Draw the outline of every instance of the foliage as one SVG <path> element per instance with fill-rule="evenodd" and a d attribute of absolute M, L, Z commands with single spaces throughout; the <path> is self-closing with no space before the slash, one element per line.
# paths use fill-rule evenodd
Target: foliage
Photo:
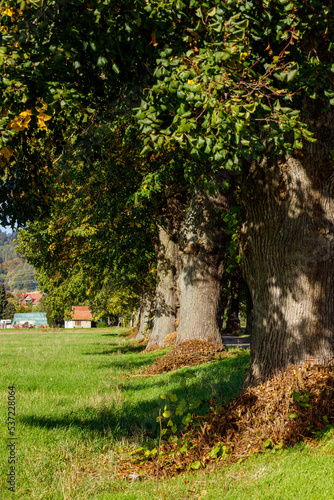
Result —
<path fill-rule="evenodd" d="M 144 140 L 142 151 L 154 163 L 155 155 L 185 155 L 184 170 L 185 182 L 194 185 L 204 175 L 212 170 L 227 169 L 240 170 L 244 163 L 258 157 L 269 144 L 276 154 L 301 149 L 304 142 L 315 140 L 306 123 L 309 104 L 313 99 L 325 112 L 334 103 L 332 46 L 333 42 L 333 18 L 330 5 L 316 0 L 290 2 L 286 0 L 249 0 L 242 2 L 231 0 L 223 4 L 216 1 L 188 0 L 116 1 L 52 0 L 46 5 L 35 2 L 19 4 L 14 0 L 2 5 L 0 64 L 4 75 L 0 82 L 2 105 L 0 117 L 2 178 L 0 193 L 3 201 L 2 217 L 22 222 L 44 215 L 53 197 L 53 181 L 59 173 L 57 162 L 66 141 L 80 136 L 81 132 L 120 103 L 126 103 L 130 108 L 138 104 L 137 117 Z M 140 189 L 141 195 L 160 183 L 160 173 L 166 181 L 173 168 L 169 160 L 165 166 L 157 162 Z M 180 149 L 186 149 L 187 153 L 179 153 Z"/>
<path fill-rule="evenodd" d="M 102 321 L 98 321 L 97 324 L 97 328 L 107 328 L 108 326 L 108 324 Z"/>
<path fill-rule="evenodd" d="M 16 305 L 14 300 L 12 299 L 8 299 L 8 302 L 4 312 L 4 315 L 5 319 L 11 319 L 11 321 L 13 321 L 14 315 L 16 312 Z"/>
<path fill-rule="evenodd" d="M 48 293 L 48 304 L 60 315 L 65 316 L 71 306 L 88 300 L 96 319 L 105 316 L 123 314 L 137 307 L 139 291 L 146 286 L 153 286 L 154 274 L 149 272 L 154 258 L 155 226 L 153 216 L 157 201 L 148 203 L 135 198 L 136 192 L 141 186 L 149 167 L 140 160 L 136 146 L 137 137 L 128 118 L 125 124 L 115 121 L 101 121 L 95 125 L 73 144 L 69 144 L 58 164 L 61 165 L 62 174 L 54 185 L 54 197 L 49 216 L 30 224 L 19 233 L 20 249 L 39 272 L 39 283 L 42 290 Z M 132 175 L 126 180 L 123 173 L 126 168 Z"/>
<path fill-rule="evenodd" d="M 0 284 L 0 319 L 6 319 L 5 314 L 8 303 L 7 299 L 6 298 L 6 293 L 5 288 L 3 284 Z"/>
<path fill-rule="evenodd" d="M 10 289 L 12 291 L 31 291 L 36 289 L 36 283 L 34 278 L 35 271 L 33 267 L 26 263 L 24 257 L 19 255 L 16 250 L 17 250 L 16 233 L 8 234 L 4 232 L 0 232 L 0 281 L 5 285 L 6 289 Z"/>
<path fill-rule="evenodd" d="M 203 162 L 209 160 L 213 169 L 241 170 L 243 163 L 259 157 L 270 143 L 273 153 L 279 154 L 284 150 L 288 153 L 302 148 L 305 141 L 315 141 L 313 133 L 308 130 L 305 99 L 318 100 L 324 112 L 334 103 L 334 92 L 332 82 L 334 63 L 331 52 L 334 24 L 330 6 L 315 0 L 291 3 L 287 0 L 238 2 L 233 0 L 223 3 L 191 0 L 190 4 L 179 2 L 175 11 L 172 2 L 162 12 L 159 0 L 150 4 L 150 17 L 156 20 L 164 16 L 176 22 L 178 17 L 182 19 L 184 48 L 179 39 L 161 49 L 155 72 L 156 82 L 149 90 L 147 97 L 143 99 L 137 115 L 143 134 L 147 135 L 145 151 L 169 148 L 176 144 L 189 149 L 194 156 Z"/>

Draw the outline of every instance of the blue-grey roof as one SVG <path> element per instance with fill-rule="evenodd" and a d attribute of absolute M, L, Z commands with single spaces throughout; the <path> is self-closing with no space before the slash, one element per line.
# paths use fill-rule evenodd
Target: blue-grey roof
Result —
<path fill-rule="evenodd" d="M 44 312 L 33 312 L 29 313 L 18 313 L 14 314 L 13 325 L 18 325 L 21 321 L 28 322 L 34 322 L 36 326 L 48 325 L 47 324 L 47 320 L 46 313 Z"/>

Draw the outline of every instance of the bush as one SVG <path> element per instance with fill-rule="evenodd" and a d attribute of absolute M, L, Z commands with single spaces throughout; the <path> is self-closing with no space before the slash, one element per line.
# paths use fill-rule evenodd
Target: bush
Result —
<path fill-rule="evenodd" d="M 97 328 L 104 328 L 108 327 L 108 324 L 107 323 L 102 321 L 98 321 L 97 324 Z"/>

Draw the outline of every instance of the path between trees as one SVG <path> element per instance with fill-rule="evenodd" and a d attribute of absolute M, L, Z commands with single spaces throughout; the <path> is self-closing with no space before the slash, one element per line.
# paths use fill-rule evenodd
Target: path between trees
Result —
<path fill-rule="evenodd" d="M 246 349 L 250 347 L 250 337 L 240 337 L 228 335 L 223 335 L 222 338 L 223 344 L 227 347 L 241 347 Z"/>

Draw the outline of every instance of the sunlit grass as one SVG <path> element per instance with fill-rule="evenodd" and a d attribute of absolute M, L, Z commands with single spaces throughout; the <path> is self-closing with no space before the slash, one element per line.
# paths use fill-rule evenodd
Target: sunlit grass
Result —
<path fill-rule="evenodd" d="M 1 378 L 1 398 L 2 414 L 6 417 L 7 386 L 14 383 L 16 387 L 16 423 L 17 451 L 16 498 L 49 499 L 136 499 L 235 498 L 332 498 L 334 478 L 333 438 L 328 437 L 326 443 L 315 447 L 302 445 L 280 453 L 259 455 L 241 463 L 211 471 L 205 471 L 159 482 L 159 493 L 155 491 L 155 482 L 146 478 L 131 483 L 118 477 L 117 462 L 120 448 L 156 443 L 158 432 L 156 418 L 163 404 L 160 395 L 170 391 L 181 397 L 184 390 L 180 386 L 183 370 L 152 377 L 141 377 L 142 370 L 167 351 L 145 353 L 122 333 L 125 329 L 115 329 L 63 330 L 48 332 L 21 331 L 0 334 Z M 249 358 L 249 354 L 236 351 L 233 356 L 214 363 L 189 368 L 197 376 L 187 380 L 190 401 L 213 397 L 226 401 L 238 393 Z M 9 498 L 6 481 L 8 452 L 5 439 L 9 436 L 4 417 L 1 424 L 2 443 L 0 461 L 0 498 Z M 306 486 L 312 475 L 312 485 Z"/>

